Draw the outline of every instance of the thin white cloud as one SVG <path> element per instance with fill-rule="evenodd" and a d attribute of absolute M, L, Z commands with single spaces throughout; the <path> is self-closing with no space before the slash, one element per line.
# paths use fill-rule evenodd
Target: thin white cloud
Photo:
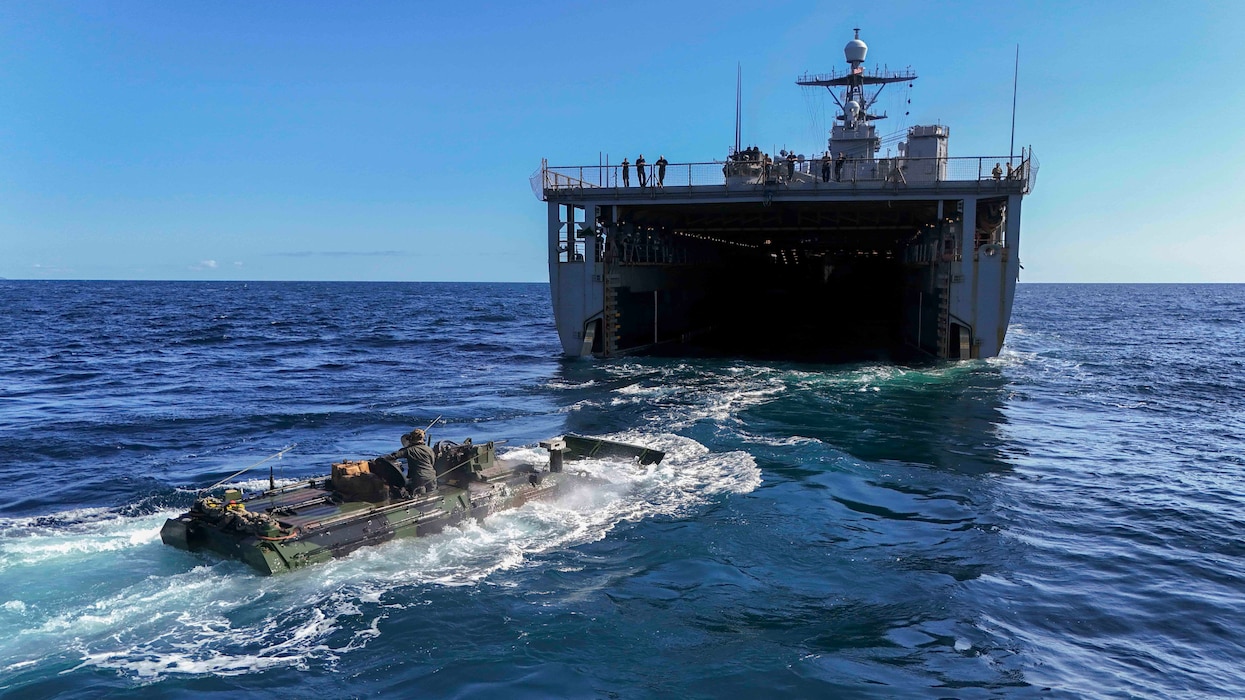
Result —
<path fill-rule="evenodd" d="M 34 263 L 30 266 L 34 269 L 44 273 L 54 274 L 59 275 L 70 274 L 74 273 L 74 269 L 72 268 L 55 265 L 47 265 L 40 263 Z"/>
<path fill-rule="evenodd" d="M 395 250 L 379 250 L 375 251 L 295 251 L 272 253 L 266 255 L 274 257 L 294 257 L 298 258 L 313 257 L 400 257 L 409 256 L 410 252 Z"/>
<path fill-rule="evenodd" d="M 190 270 L 210 270 L 215 269 L 219 266 L 216 260 L 209 259 L 200 261 L 197 265 L 190 266 Z"/>

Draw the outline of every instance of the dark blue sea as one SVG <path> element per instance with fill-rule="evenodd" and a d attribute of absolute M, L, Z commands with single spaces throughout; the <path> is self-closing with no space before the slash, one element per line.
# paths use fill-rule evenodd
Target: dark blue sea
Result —
<path fill-rule="evenodd" d="M 1020 285 L 1003 356 L 965 363 L 809 365 L 747 361 L 662 359 L 562 360 L 545 284 L 451 284 L 55 282 L 0 282 L 0 693 L 17 698 L 381 697 L 408 698 L 1240 698 L 1245 686 L 1245 285 Z M 331 462 L 389 453 L 402 433 L 440 417 L 433 439 L 505 439 L 510 450 L 568 431 L 616 437 L 669 451 L 660 467 L 598 461 L 588 467 L 608 485 L 552 503 L 534 504 L 435 536 L 394 542 L 288 575 L 262 578 L 240 564 L 161 545 L 162 522 L 190 506 L 196 491 L 292 445 L 293 450 L 233 480 L 248 489 L 292 481 L 326 473 Z"/>

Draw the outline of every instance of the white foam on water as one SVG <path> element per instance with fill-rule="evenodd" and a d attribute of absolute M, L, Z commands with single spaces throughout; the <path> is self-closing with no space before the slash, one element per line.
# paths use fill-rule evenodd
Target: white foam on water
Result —
<path fill-rule="evenodd" d="M 626 385 L 615 390 L 615 393 L 632 396 L 654 396 L 672 391 L 672 388 L 660 386 L 645 386 L 638 382 L 632 384 Z"/>
<path fill-rule="evenodd" d="M 945 364 L 916 368 L 882 364 L 867 364 L 823 372 L 789 371 L 786 376 L 794 393 L 810 396 L 843 395 L 850 393 L 883 394 L 897 390 L 910 390 L 922 387 L 939 388 L 953 382 L 963 381 L 965 376 L 982 370 L 982 362 L 993 362 L 989 360 Z"/>
<path fill-rule="evenodd" d="M 674 429 L 686 428 L 704 420 L 739 423 L 736 414 L 748 408 L 771 401 L 787 389 L 782 373 L 772 368 L 761 366 L 733 366 L 707 373 L 701 368 L 681 364 L 657 370 L 635 364 L 611 368 L 615 375 L 635 381 L 612 392 L 607 402 L 610 407 L 641 405 L 659 410 L 662 416 L 662 424 Z M 586 403 L 580 408 L 599 407 L 601 403 Z"/>
<path fill-rule="evenodd" d="M 742 431 L 737 431 L 738 436 L 746 442 L 777 447 L 787 447 L 801 445 L 807 445 L 820 444 L 823 442 L 816 438 L 806 437 L 797 435 L 777 437 L 778 436 L 768 436 L 749 433 Z"/>
<path fill-rule="evenodd" d="M 698 409 L 693 409 L 680 421 L 676 420 L 675 426 L 688 426 L 701 420 L 708 419 L 719 423 L 727 421 L 738 422 L 737 414 L 746 409 L 769 402 L 787 389 L 785 383 L 779 377 L 771 377 L 766 379 L 762 385 L 756 386 L 750 380 L 741 380 L 740 385 L 723 387 L 724 390 L 709 389 L 699 392 L 701 398 L 707 398 Z"/>
<path fill-rule="evenodd" d="M 264 579 L 232 563 L 196 567 L 188 572 L 164 577 L 152 576 L 88 607 L 109 611 L 106 617 L 81 609 L 68 611 L 57 621 L 65 626 L 54 636 L 67 640 L 64 646 L 82 657 L 78 668 L 90 666 L 111 669 L 147 682 L 175 674 L 230 676 L 256 672 L 279 666 L 305 667 L 314 660 L 330 664 L 342 653 L 361 646 L 359 640 L 374 637 L 384 613 L 373 610 L 362 631 L 339 641 L 337 633 L 353 618 L 366 618 L 351 587 L 327 588 L 309 577 Z"/>
<path fill-rule="evenodd" d="M 28 519 L 36 533 L 0 539 L 9 569 L 0 571 L 0 591 L 23 585 L 51 563 L 69 577 L 81 571 L 83 586 L 43 596 L 38 602 L 14 592 L 0 607 L 0 618 L 15 632 L 0 640 L 0 655 L 9 669 L 26 668 L 71 653 L 81 658 L 78 667 L 107 668 L 146 683 L 176 675 L 240 675 L 277 667 L 332 666 L 341 655 L 363 647 L 382 634 L 382 622 L 394 608 L 422 604 L 408 593 L 411 586 L 472 586 L 499 572 L 538 566 L 547 552 L 601 539 L 621 523 L 659 516 L 682 516 L 723 494 L 746 493 L 758 487 L 762 477 L 752 457 L 743 452 L 711 453 L 696 441 L 670 434 L 652 435 L 634 431 L 609 437 L 667 451 L 661 465 L 642 466 L 619 460 L 567 461 L 567 470 L 581 470 L 595 478 L 594 485 L 574 489 L 554 502 L 529 504 L 428 537 L 399 540 L 357 551 L 350 556 L 277 577 L 259 577 L 242 564 L 162 546 L 158 529 L 170 512 L 130 519 L 104 511 L 84 513 L 46 525 L 47 519 Z M 521 448 L 504 454 L 544 461 L 545 451 Z M 115 583 L 99 583 L 100 571 L 125 572 Z M 0 529 L 11 534 L 18 524 L 7 520 Z"/>
<path fill-rule="evenodd" d="M 118 552 L 148 545 L 159 540 L 159 531 L 165 519 L 176 514 L 170 511 L 137 518 L 127 517 L 106 509 L 80 509 L 46 517 L 9 519 L 0 519 L 0 573 L 12 567 L 24 567 L 70 561 L 85 561 L 92 555 L 105 552 Z"/>
<path fill-rule="evenodd" d="M 44 527 L 71 526 L 103 520 L 109 520 L 117 517 L 116 510 L 98 507 L 73 509 L 44 516 L 33 516 L 14 518 L 0 518 L 0 536 L 20 535 L 25 533 L 31 528 Z"/>
<path fill-rule="evenodd" d="M 984 360 L 987 365 L 1000 368 L 1000 370 L 1021 369 L 1071 382 L 1089 382 L 1090 375 L 1081 362 L 1049 354 L 1044 351 L 1015 349 L 1005 345 L 998 356 Z"/>
<path fill-rule="evenodd" d="M 230 488 L 236 488 L 241 490 L 245 493 L 264 491 L 270 488 L 270 480 L 266 477 L 249 479 L 241 481 L 231 481 L 222 485 L 217 489 Z M 272 484 L 279 488 L 305 482 L 307 478 L 286 478 L 277 476 L 273 479 Z M 324 472 L 326 474 L 330 471 L 326 465 Z"/>
<path fill-rule="evenodd" d="M 258 491 L 263 491 L 270 488 L 270 483 L 267 476 L 263 476 L 239 481 L 232 481 L 226 482 L 211 490 L 215 494 L 226 488 L 236 488 L 242 490 L 245 494 Z M 276 476 L 272 483 L 278 488 L 295 484 L 307 482 L 307 478 L 293 478 Z M 204 488 L 176 487 L 177 492 L 196 496 L 204 491 Z M 324 470 L 324 475 L 329 472 L 327 465 Z"/>
<path fill-rule="evenodd" d="M 596 380 L 589 380 L 581 382 L 576 382 L 563 379 L 553 379 L 544 384 L 545 388 L 556 390 L 567 390 L 589 388 L 597 385 Z"/>
<path fill-rule="evenodd" d="M 859 365 L 823 371 L 777 367 L 761 364 L 742 363 L 708 369 L 703 365 L 678 364 L 659 368 L 626 365 L 612 368 L 614 375 L 632 382 L 610 393 L 607 403 L 609 407 L 642 406 L 654 414 L 660 425 L 677 430 L 683 430 L 706 421 L 741 432 L 744 422 L 739 416 L 745 411 L 775 401 L 790 393 L 805 394 L 883 393 L 898 387 L 906 388 L 926 384 L 936 386 L 978 370 L 979 366 L 968 362 L 916 369 L 881 363 Z M 600 408 L 602 403 L 587 403 L 581 408 Z"/>

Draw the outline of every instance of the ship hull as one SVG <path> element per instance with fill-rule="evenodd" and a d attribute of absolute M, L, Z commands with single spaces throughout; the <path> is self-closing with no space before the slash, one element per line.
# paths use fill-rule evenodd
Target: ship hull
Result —
<path fill-rule="evenodd" d="M 1021 200 L 1028 183 L 1005 181 L 964 184 L 937 182 L 897 189 L 832 189 L 694 187 L 641 192 L 620 188 L 554 189 L 546 193 L 549 213 L 549 274 L 554 313 L 563 351 L 568 356 L 611 356 L 639 353 L 736 356 L 815 361 L 833 361 L 920 356 L 954 359 L 985 358 L 998 355 L 1005 340 L 1019 268 Z"/>

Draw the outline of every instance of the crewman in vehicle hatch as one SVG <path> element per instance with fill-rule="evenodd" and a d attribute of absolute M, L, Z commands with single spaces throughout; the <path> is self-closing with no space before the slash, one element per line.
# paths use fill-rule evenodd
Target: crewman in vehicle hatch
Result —
<path fill-rule="evenodd" d="M 416 429 L 401 437 L 403 448 L 390 455 L 395 458 L 405 458 L 407 465 L 407 487 L 413 494 L 420 493 L 431 493 L 437 491 L 438 487 L 434 465 L 435 459 L 434 453 L 426 444 L 426 436 L 424 430 Z"/>

